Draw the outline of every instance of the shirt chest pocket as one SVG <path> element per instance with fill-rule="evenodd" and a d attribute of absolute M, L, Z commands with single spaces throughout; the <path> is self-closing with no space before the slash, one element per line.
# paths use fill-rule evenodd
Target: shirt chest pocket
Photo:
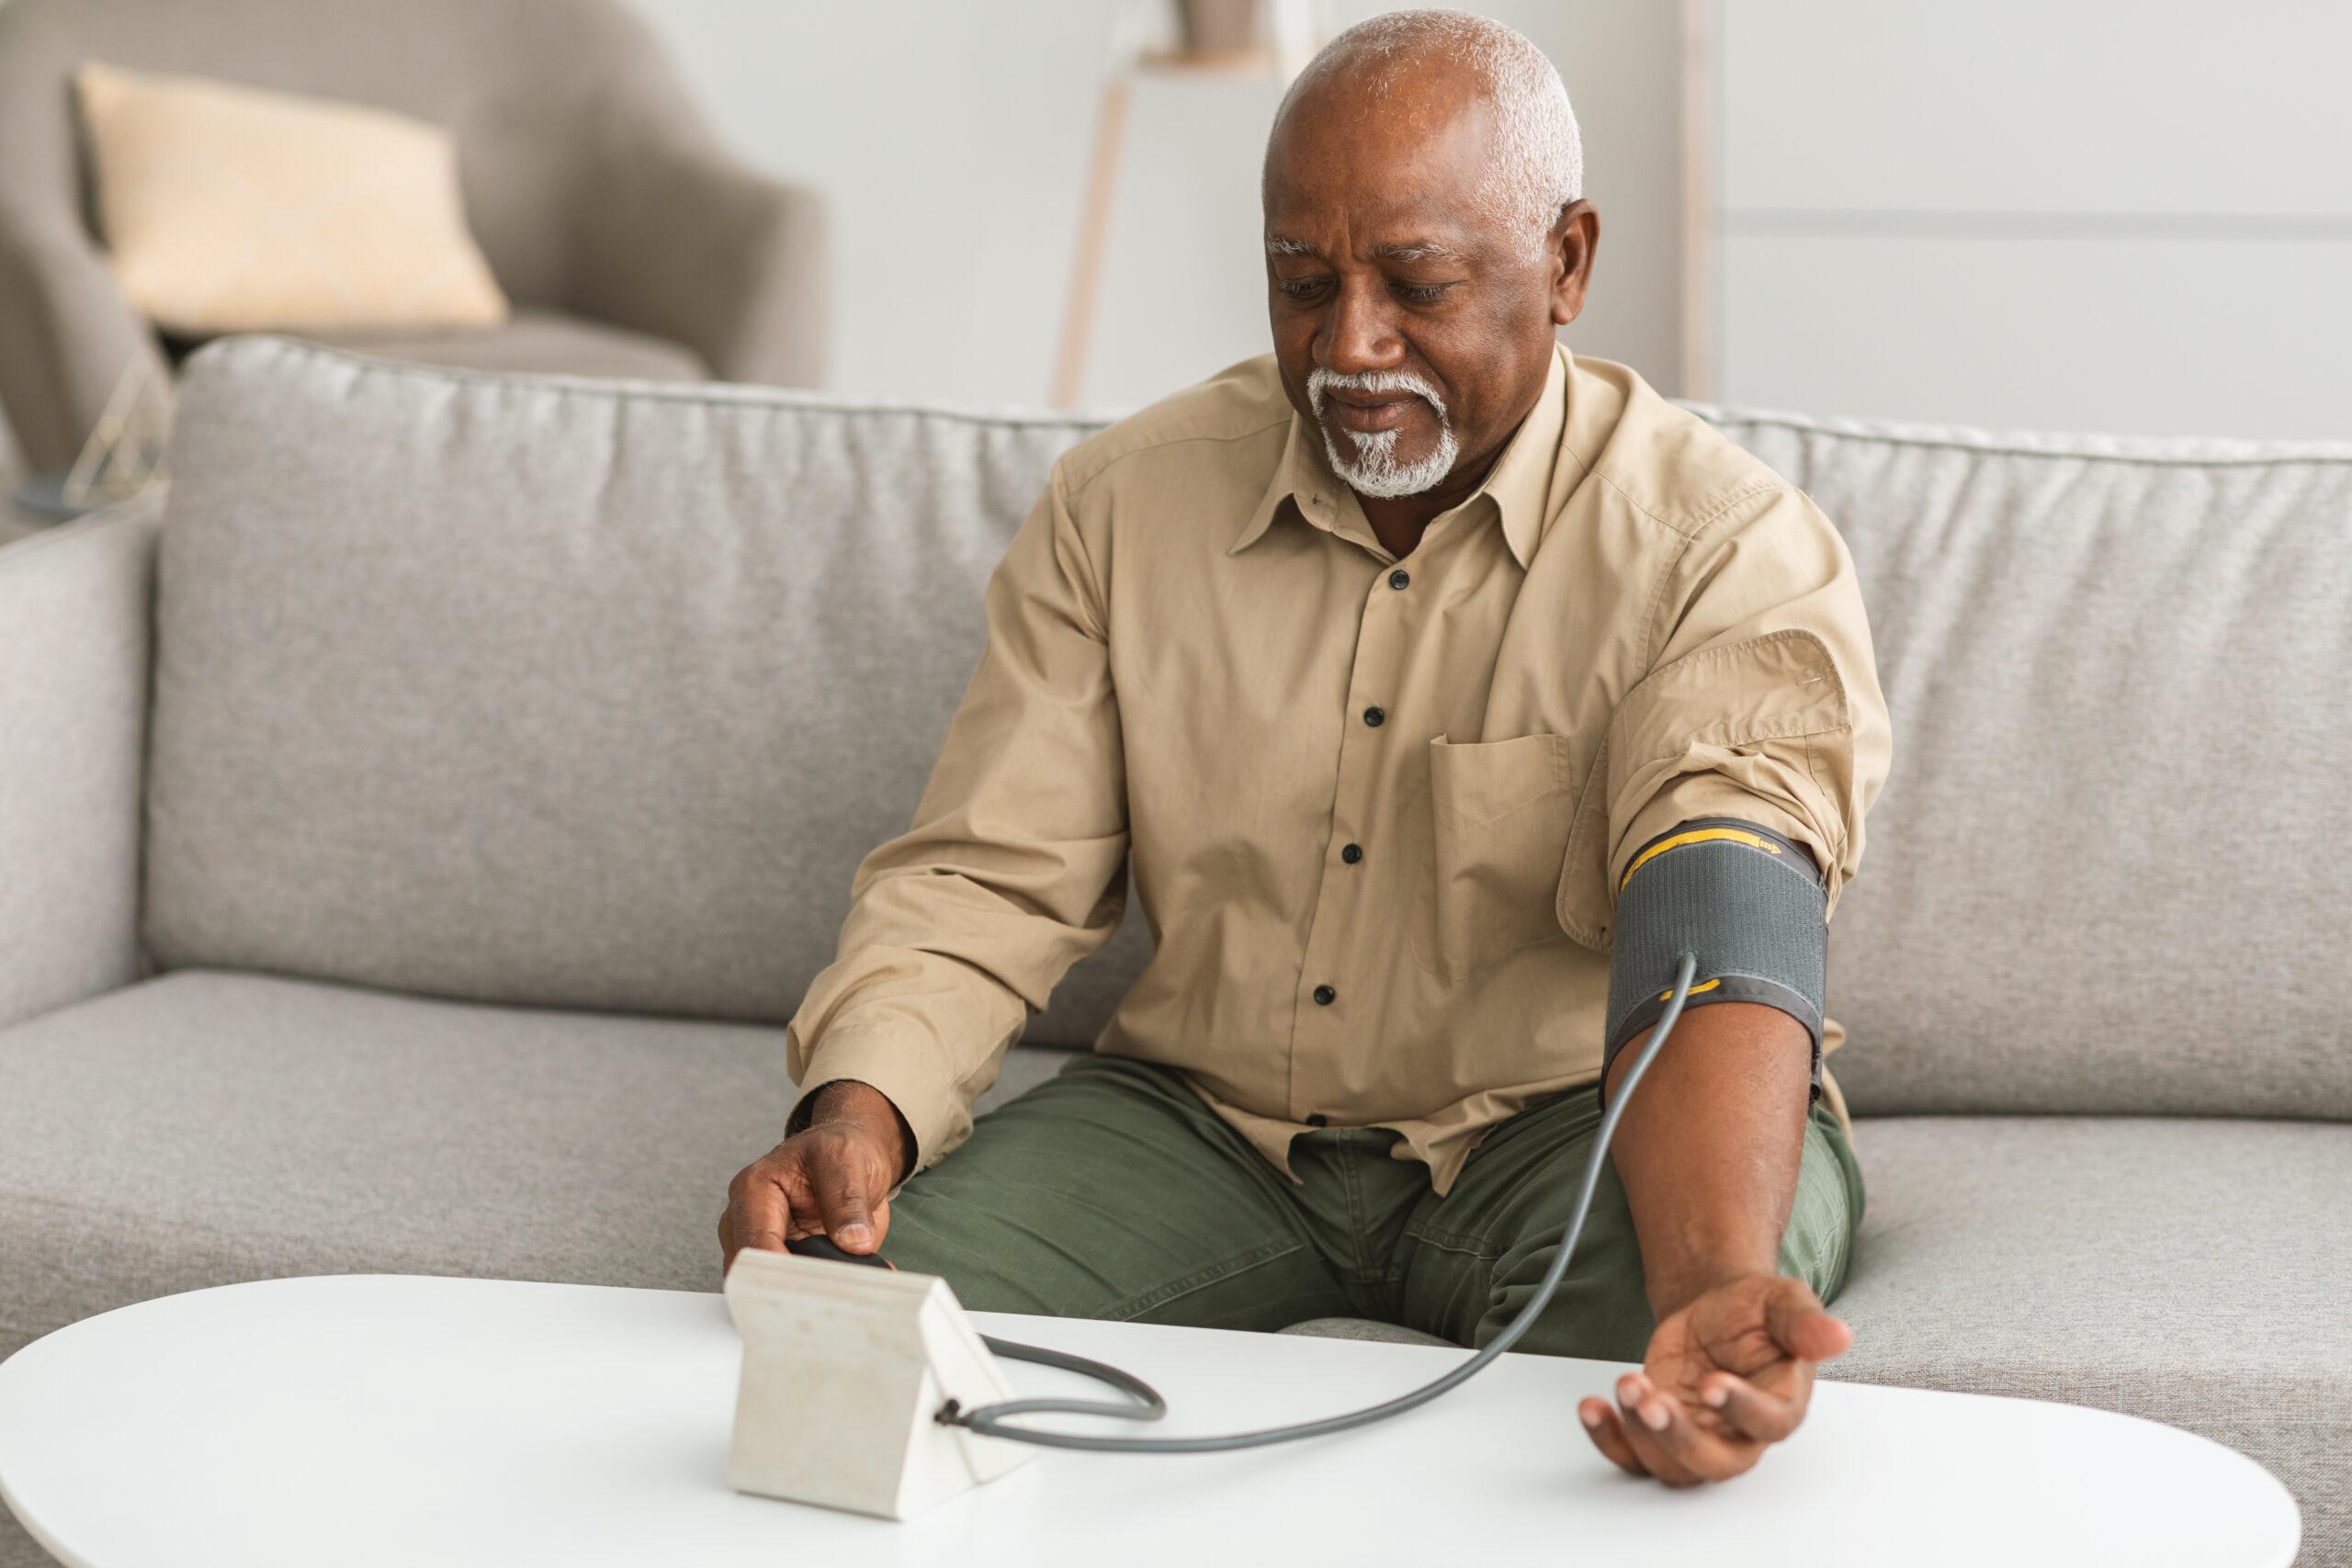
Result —
<path fill-rule="evenodd" d="M 1429 744 L 1425 864 L 1415 886 L 1409 945 L 1418 964 L 1454 984 L 1531 943 L 1564 937 L 1555 904 L 1576 807 L 1567 736 L 1540 733 L 1501 740 L 1464 744 L 1437 736 Z"/>

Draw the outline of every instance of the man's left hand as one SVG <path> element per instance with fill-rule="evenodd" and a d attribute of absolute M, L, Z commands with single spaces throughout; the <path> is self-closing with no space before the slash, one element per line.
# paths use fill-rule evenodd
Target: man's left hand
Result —
<path fill-rule="evenodd" d="M 1729 1479 L 1751 1468 L 1768 1447 L 1794 1432 L 1805 1415 L 1817 1363 L 1846 1352 L 1853 1339 L 1849 1326 L 1827 1313 L 1804 1280 L 1783 1276 L 1749 1273 L 1710 1288 L 1657 1323 L 1641 1371 L 1623 1374 L 1616 1385 L 1617 1407 L 1596 1396 L 1581 1400 L 1578 1413 L 1597 1448 L 1623 1470 L 1679 1487 Z"/>

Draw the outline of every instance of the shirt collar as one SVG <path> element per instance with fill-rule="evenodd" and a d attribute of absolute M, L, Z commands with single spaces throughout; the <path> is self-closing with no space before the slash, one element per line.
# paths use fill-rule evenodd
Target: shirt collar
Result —
<path fill-rule="evenodd" d="M 1505 541 L 1523 570 L 1530 566 L 1542 536 L 1557 453 L 1565 428 L 1569 350 L 1555 345 L 1540 397 L 1479 488 L 1456 511 L 1489 497 L 1499 513 Z M 1345 488 L 1330 469 L 1318 437 L 1307 421 L 1294 412 L 1285 444 L 1270 485 L 1226 553 L 1238 554 L 1263 536 L 1287 499 L 1309 523 L 1331 532 L 1340 518 Z"/>

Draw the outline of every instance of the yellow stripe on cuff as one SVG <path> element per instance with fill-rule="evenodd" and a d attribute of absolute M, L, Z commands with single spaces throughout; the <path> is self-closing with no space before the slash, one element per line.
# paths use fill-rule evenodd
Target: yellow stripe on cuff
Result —
<path fill-rule="evenodd" d="M 1693 985 L 1687 994 L 1692 996 L 1713 989 L 1721 985 L 1721 977 L 1716 977 L 1701 984 Z M 1659 1001 L 1670 1001 L 1674 993 L 1670 987 L 1659 994 Z"/>
<path fill-rule="evenodd" d="M 1776 856 L 1782 852 L 1780 846 L 1757 834 L 1735 829 L 1718 827 L 1698 829 L 1672 836 L 1645 850 L 1628 867 L 1620 884 L 1621 895 L 1637 871 L 1651 860 L 1673 849 L 1702 841 L 1728 840 L 1764 850 Z"/>

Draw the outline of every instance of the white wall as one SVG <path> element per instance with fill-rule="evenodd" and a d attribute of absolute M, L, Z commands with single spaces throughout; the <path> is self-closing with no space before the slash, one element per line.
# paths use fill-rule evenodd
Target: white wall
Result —
<path fill-rule="evenodd" d="M 1723 400 L 1810 411 L 2029 428 L 2259 437 L 2352 437 L 2352 99 L 2342 88 L 2342 62 L 2352 50 L 2352 6 L 2318 0 L 1978 0 L 1966 6 L 1815 0 L 1795 6 L 1719 0 L 1719 387 Z"/>
<path fill-rule="evenodd" d="M 846 393 L 985 405 L 1041 405 L 1048 396 L 1101 81 L 1121 39 L 1158 21 L 1164 7 L 1148 0 L 1023 0 L 1019 5 L 949 0 L 639 0 L 723 136 L 761 167 L 819 186 L 831 200 L 837 234 L 832 389 Z M 1101 409 L 1138 405 L 1266 346 L 1257 186 L 1260 156 L 1279 89 L 1271 80 L 1148 80 L 1134 98 L 1083 402 Z M 1667 387 L 1678 363 L 1679 8 L 1666 0 L 1502 0 L 1476 7 L 1526 31 L 1560 64 L 1585 129 L 1589 192 L 1601 213 L 1603 233 L 1592 303 L 1566 338 L 1578 351 L 1627 360 Z M 1326 0 L 1327 32 L 1390 6 L 1356 0 Z"/>

